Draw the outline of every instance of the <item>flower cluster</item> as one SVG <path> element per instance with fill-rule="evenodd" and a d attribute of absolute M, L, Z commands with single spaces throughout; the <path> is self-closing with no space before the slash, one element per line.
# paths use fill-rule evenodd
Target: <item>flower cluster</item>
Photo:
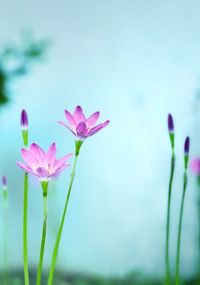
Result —
<path fill-rule="evenodd" d="M 21 153 L 24 160 L 26 164 L 17 161 L 17 165 L 27 172 L 31 173 L 38 177 L 42 181 L 47 181 L 58 174 L 68 166 L 67 161 L 73 154 L 66 155 L 60 159 L 56 160 L 56 144 L 54 143 L 51 145 L 46 153 L 40 146 L 35 143 L 32 143 L 29 149 L 22 148 Z M 72 132 L 76 137 L 78 141 L 82 141 L 98 132 L 109 124 L 109 120 L 95 126 L 96 123 L 100 115 L 100 112 L 96 112 L 86 119 L 81 106 L 77 106 L 74 111 L 73 116 L 69 111 L 65 110 L 65 115 L 68 122 L 67 126 L 64 122 L 57 122 L 64 126 Z M 27 113 L 24 109 L 21 114 L 21 124 L 23 137 L 25 142 L 29 141 L 28 140 L 27 136 L 28 126 L 28 118 Z"/>

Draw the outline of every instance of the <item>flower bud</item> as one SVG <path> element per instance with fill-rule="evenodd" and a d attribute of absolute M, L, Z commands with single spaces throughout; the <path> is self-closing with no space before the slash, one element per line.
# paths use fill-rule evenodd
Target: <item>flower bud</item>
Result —
<path fill-rule="evenodd" d="M 3 176 L 2 179 L 2 187 L 4 199 L 8 198 L 7 197 L 7 192 L 8 188 L 7 187 L 7 180 L 6 176 Z"/>
<path fill-rule="evenodd" d="M 190 140 L 188 136 L 185 141 L 184 150 L 185 155 L 188 155 L 189 154 Z"/>
<path fill-rule="evenodd" d="M 169 132 L 174 132 L 174 125 L 173 118 L 171 114 L 169 114 L 168 117 L 168 128 Z"/>
<path fill-rule="evenodd" d="M 170 138 L 172 149 L 174 149 L 174 125 L 173 118 L 171 114 L 168 114 L 168 129 L 170 137 Z"/>
<path fill-rule="evenodd" d="M 184 162 L 185 168 L 186 170 L 188 166 L 189 154 L 190 142 L 190 138 L 188 137 L 186 137 L 184 147 Z"/>
<path fill-rule="evenodd" d="M 26 110 L 23 109 L 21 113 L 21 124 L 22 134 L 24 145 L 27 146 L 28 144 L 28 116 Z"/>

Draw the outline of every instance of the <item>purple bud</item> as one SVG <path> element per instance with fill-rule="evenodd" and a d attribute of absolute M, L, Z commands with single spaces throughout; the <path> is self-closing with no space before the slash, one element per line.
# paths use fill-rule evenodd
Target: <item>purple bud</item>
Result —
<path fill-rule="evenodd" d="M 168 117 L 168 129 L 170 133 L 173 132 L 174 132 L 174 125 L 173 118 L 171 114 L 169 114 Z"/>
<path fill-rule="evenodd" d="M 23 109 L 21 113 L 21 125 L 22 129 L 27 130 L 28 128 L 28 116 L 26 110 Z"/>
<path fill-rule="evenodd" d="M 3 188 L 7 187 L 7 181 L 6 176 L 3 176 L 2 179 L 2 184 Z"/>
<path fill-rule="evenodd" d="M 184 151 L 185 155 L 188 155 L 189 153 L 190 142 L 190 138 L 188 136 L 185 141 L 184 147 Z"/>

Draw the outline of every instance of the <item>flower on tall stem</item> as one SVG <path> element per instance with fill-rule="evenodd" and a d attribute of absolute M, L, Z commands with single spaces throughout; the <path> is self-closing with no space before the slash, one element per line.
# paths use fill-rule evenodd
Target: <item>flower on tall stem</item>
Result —
<path fill-rule="evenodd" d="M 171 280 L 170 271 L 170 266 L 169 249 L 170 229 L 170 221 L 171 201 L 171 196 L 173 179 L 174 175 L 175 161 L 174 147 L 175 143 L 174 127 L 174 123 L 173 118 L 171 114 L 168 114 L 168 119 L 167 123 L 168 125 L 168 129 L 171 145 L 172 154 L 171 155 L 171 159 L 170 174 L 168 192 L 167 211 L 166 231 L 166 237 L 165 256 L 165 285 L 170 285 Z"/>
<path fill-rule="evenodd" d="M 24 281 L 25 285 L 29 285 L 29 278 L 28 259 L 28 228 L 27 224 L 28 208 L 28 172 L 25 172 L 24 175 L 24 186 L 23 209 L 23 253 L 24 273 Z M 21 112 L 20 120 L 21 126 L 22 137 L 23 141 L 24 147 L 27 147 L 28 145 L 28 115 L 26 110 L 24 108 Z"/>
<path fill-rule="evenodd" d="M 56 144 L 53 142 L 46 153 L 40 146 L 35 143 L 32 143 L 29 149 L 22 148 L 21 153 L 25 163 L 17 162 L 17 165 L 28 173 L 30 173 L 38 177 L 39 181 L 40 180 L 43 192 L 43 202 L 44 207 L 43 222 L 42 236 L 40 252 L 39 263 L 38 268 L 36 285 L 40 285 L 41 283 L 42 270 L 44 253 L 46 237 L 47 223 L 47 201 L 48 187 L 49 181 L 52 177 L 56 176 L 68 166 L 67 161 L 71 156 L 73 154 L 68 154 L 60 159 L 56 159 Z"/>
<path fill-rule="evenodd" d="M 68 124 L 59 121 L 58 123 L 62 125 L 71 131 L 74 135 L 76 137 L 75 142 L 75 157 L 72 169 L 71 177 L 68 189 L 68 191 L 63 212 L 54 248 L 51 265 L 49 273 L 48 281 L 48 285 L 52 285 L 53 281 L 55 266 L 58 253 L 59 246 L 67 209 L 71 191 L 74 179 L 78 156 L 79 156 L 80 149 L 85 139 L 95 134 L 104 128 L 108 125 L 110 121 L 108 120 L 101 124 L 95 125 L 100 115 L 100 112 L 93 113 L 90 117 L 86 118 L 84 114 L 81 106 L 77 106 L 74 111 L 73 116 L 69 111 L 65 110 L 65 114 Z"/>
<path fill-rule="evenodd" d="M 178 233 L 177 244 L 176 263 L 176 283 L 174 284 L 179 285 L 180 283 L 180 275 L 179 271 L 180 263 L 180 255 L 181 237 L 182 225 L 183 213 L 185 196 L 187 184 L 187 173 L 189 156 L 190 140 L 188 136 L 185 140 L 184 149 L 184 169 L 183 186 L 183 190 L 182 195 L 180 212 L 179 219 Z"/>

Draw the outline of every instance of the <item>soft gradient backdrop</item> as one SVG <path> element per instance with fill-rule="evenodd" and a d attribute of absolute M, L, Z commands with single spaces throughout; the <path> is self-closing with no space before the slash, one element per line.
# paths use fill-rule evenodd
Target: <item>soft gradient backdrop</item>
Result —
<path fill-rule="evenodd" d="M 82 148 L 60 250 L 58 265 L 64 270 L 102 273 L 106 275 L 120 275 L 136 270 L 151 274 L 162 274 L 164 270 L 164 249 L 167 192 L 170 160 L 170 146 L 167 133 L 166 120 L 169 111 L 174 115 L 176 131 L 177 166 L 175 177 L 172 208 L 173 212 L 172 224 L 171 249 L 174 261 L 177 232 L 176 232 L 182 187 L 182 171 L 183 163 L 182 152 L 184 137 L 189 134 L 192 139 L 192 154 L 197 154 L 199 150 L 196 131 L 198 112 L 198 95 L 200 67 L 200 2 L 183 0 L 169 1 L 151 0 L 82 0 L 20 1 L 0 0 L 0 40 L 2 44 L 10 40 L 18 41 L 20 32 L 28 29 L 33 31 L 36 37 L 50 37 L 52 44 L 45 60 L 34 68 L 28 77 L 15 81 L 10 87 L 13 102 L 1 111 L 0 172 L 8 176 L 10 192 L 10 221 L 9 228 L 10 253 L 9 260 L 13 267 L 22 267 L 22 223 L 23 173 L 16 165 L 16 160 L 21 160 L 20 154 L 21 140 L 19 118 L 21 109 L 26 108 L 29 114 L 30 128 L 30 141 L 40 143 L 45 149 L 53 141 L 57 142 L 59 156 L 74 150 L 74 137 L 56 122 L 64 118 L 64 108 L 71 110 L 78 104 L 83 106 L 87 115 L 97 110 L 101 111 L 101 120 L 111 119 L 110 125 L 100 133 L 87 140 Z M 187 275 L 194 274 L 197 255 L 196 237 L 197 233 L 196 202 L 196 192 L 194 178 L 190 177 L 185 208 L 183 229 L 181 270 Z M 30 263 L 35 266 L 38 261 L 42 220 L 42 193 L 37 181 L 32 179 L 29 200 L 29 229 Z M 69 168 L 51 188 L 49 200 L 49 223 L 47 249 L 45 265 L 49 263 L 58 223 L 63 206 L 69 180 Z M 0 251 L 4 244 L 0 236 Z"/>

